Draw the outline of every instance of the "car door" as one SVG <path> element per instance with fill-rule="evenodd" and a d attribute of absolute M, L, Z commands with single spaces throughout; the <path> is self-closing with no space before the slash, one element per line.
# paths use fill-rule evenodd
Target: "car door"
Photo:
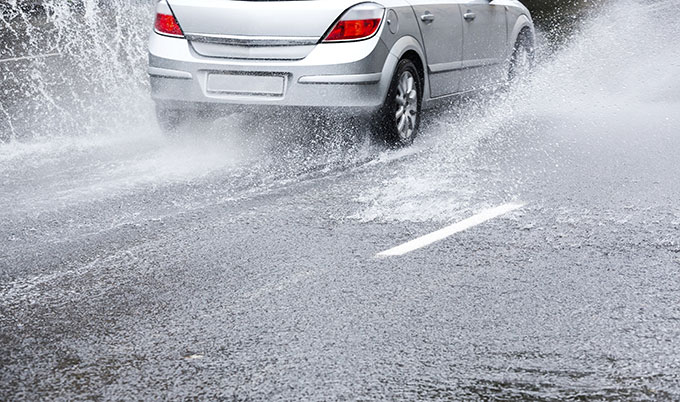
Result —
<path fill-rule="evenodd" d="M 464 24 L 464 49 L 463 53 L 465 72 L 462 77 L 461 90 L 467 90 L 477 89 L 495 85 L 506 79 L 507 75 L 505 59 L 507 46 L 507 10 L 503 0 L 461 0 L 460 5 L 462 9 Z"/>
<path fill-rule="evenodd" d="M 424 43 L 429 73 L 429 77 L 432 97 L 439 97 L 459 92 L 463 65 L 463 23 L 460 8 L 455 1 L 447 0 L 409 0 L 419 24 Z"/>

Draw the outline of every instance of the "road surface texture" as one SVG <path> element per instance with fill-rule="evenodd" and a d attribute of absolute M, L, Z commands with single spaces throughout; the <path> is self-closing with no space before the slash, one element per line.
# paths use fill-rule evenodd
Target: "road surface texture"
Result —
<path fill-rule="evenodd" d="M 428 123 L 413 147 L 394 151 L 372 141 L 360 124 L 305 117 L 227 116 L 210 125 L 187 127 L 179 138 L 165 138 L 158 132 L 141 78 L 122 81 L 105 99 L 69 104 L 82 112 L 68 120 L 58 98 L 38 84 L 31 87 L 47 106 L 33 113 L 53 113 L 53 120 L 9 119 L 0 153 L 0 400 L 65 399 L 386 400 L 520 399 L 535 400 L 680 400 L 680 50 L 675 1 L 620 1 L 595 16 L 559 50 L 542 58 L 533 75 L 512 88 L 463 100 L 424 116 Z M 448 226 L 451 235 L 398 256 L 377 255 Z M 100 95 L 101 88 L 84 80 L 70 86 L 55 78 L 38 76 L 66 98 L 70 92 Z M 56 56 L 46 64 L 72 63 L 67 56 Z M 18 138 L 28 129 L 44 133 L 27 139 Z M 17 117 L 16 103 L 0 110 Z M 131 71 L 126 63 L 111 70 Z M 489 216 L 499 206 L 506 210 Z"/>

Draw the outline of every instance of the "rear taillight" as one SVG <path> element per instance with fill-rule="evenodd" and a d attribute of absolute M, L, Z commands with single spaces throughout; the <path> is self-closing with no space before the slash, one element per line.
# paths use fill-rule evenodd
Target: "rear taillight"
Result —
<path fill-rule="evenodd" d="M 384 16 L 384 8 L 376 3 L 362 3 L 346 11 L 325 38 L 323 42 L 353 41 L 367 39 L 375 35 L 379 29 Z"/>
<path fill-rule="evenodd" d="M 175 17 L 171 14 L 165 14 L 159 12 L 156 17 L 155 26 L 156 32 L 161 34 L 166 35 L 177 37 L 184 37 L 184 34 L 180 26 Z"/>
<path fill-rule="evenodd" d="M 355 40 L 369 37 L 375 34 L 379 27 L 381 20 L 379 19 L 371 19 L 367 20 L 359 20 L 339 21 L 324 41 L 332 41 Z"/>

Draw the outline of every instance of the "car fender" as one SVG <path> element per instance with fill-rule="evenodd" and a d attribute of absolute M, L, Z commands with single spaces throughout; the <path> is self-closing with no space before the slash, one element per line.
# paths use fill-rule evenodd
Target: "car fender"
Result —
<path fill-rule="evenodd" d="M 532 34 L 533 38 L 535 33 L 533 22 L 525 15 L 523 14 L 517 18 L 509 36 L 510 40 L 510 44 L 514 50 L 515 45 L 521 31 L 526 28 L 529 28 Z"/>
<path fill-rule="evenodd" d="M 384 85 L 385 97 L 397 68 L 398 63 L 407 52 L 412 51 L 418 54 L 424 67 L 424 72 L 423 93 L 424 99 L 429 99 L 430 89 L 429 84 L 427 64 L 425 54 L 419 41 L 413 36 L 408 35 L 402 37 L 395 42 L 391 48 L 382 73 L 381 85 Z"/>

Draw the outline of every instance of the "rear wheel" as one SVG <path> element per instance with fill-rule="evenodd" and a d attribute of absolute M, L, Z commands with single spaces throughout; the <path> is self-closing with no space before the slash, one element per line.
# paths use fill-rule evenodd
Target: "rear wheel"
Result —
<path fill-rule="evenodd" d="M 158 124 L 164 134 L 174 136 L 178 135 L 182 127 L 200 122 L 210 122 L 214 119 L 209 112 L 198 109 L 182 109 L 174 108 L 161 104 L 156 103 L 156 115 Z"/>
<path fill-rule="evenodd" d="M 534 42 L 530 32 L 525 30 L 520 33 L 516 42 L 511 60 L 509 75 L 509 78 L 511 82 L 526 76 L 531 72 L 534 64 Z"/>
<path fill-rule="evenodd" d="M 377 134 L 388 144 L 394 146 L 407 146 L 412 144 L 417 135 L 420 124 L 421 106 L 423 92 L 421 79 L 416 66 L 411 60 L 405 59 L 399 62 L 384 105 L 380 111 L 377 120 Z"/>
<path fill-rule="evenodd" d="M 179 109 L 170 108 L 160 104 L 156 104 L 156 116 L 158 124 L 164 134 L 169 135 L 176 135 L 183 123 L 186 122 L 186 111 Z"/>

